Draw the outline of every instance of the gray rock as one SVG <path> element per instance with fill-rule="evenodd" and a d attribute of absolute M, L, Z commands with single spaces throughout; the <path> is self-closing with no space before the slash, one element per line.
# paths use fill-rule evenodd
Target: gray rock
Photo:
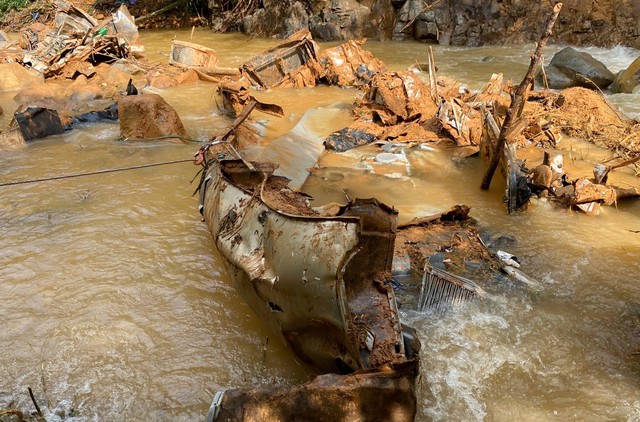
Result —
<path fill-rule="evenodd" d="M 609 86 L 614 81 L 614 76 L 612 72 L 608 70 L 604 64 L 585 52 L 580 52 L 571 47 L 567 47 L 555 54 L 549 65 L 545 68 L 550 88 L 555 89 L 562 89 L 577 86 L 594 89 L 594 84 L 603 89 Z M 538 80 L 542 86 L 541 76 L 539 73 Z"/>
<path fill-rule="evenodd" d="M 341 29 L 337 24 L 329 22 L 323 22 L 311 27 L 311 32 L 314 39 L 321 41 L 326 41 L 339 40 L 341 36 Z"/>
<path fill-rule="evenodd" d="M 419 41 L 432 41 L 437 42 L 439 33 L 437 26 L 435 22 L 429 22 L 421 20 L 416 20 L 414 28 L 414 38 Z"/>

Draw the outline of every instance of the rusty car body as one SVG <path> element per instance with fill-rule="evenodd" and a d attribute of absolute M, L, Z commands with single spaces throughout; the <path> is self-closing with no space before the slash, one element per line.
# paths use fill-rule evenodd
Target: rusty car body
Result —
<path fill-rule="evenodd" d="M 305 195 L 288 188 L 286 178 L 273 175 L 274 165 L 267 163 L 251 163 L 241 160 L 222 160 L 209 165 L 200 187 L 200 209 L 238 291 L 264 323 L 305 362 L 323 373 L 351 374 L 325 381 L 304 384 L 295 394 L 302 394 L 318 406 L 319 391 L 332 385 L 338 390 L 361 391 L 365 386 L 352 377 L 366 377 L 369 390 L 378 382 L 388 385 L 390 379 L 395 379 L 410 396 L 399 420 L 413 420 L 416 411 L 413 383 L 417 374 L 419 342 L 413 330 L 400 322 L 394 293 L 390 285 L 395 235 L 397 227 L 397 211 L 373 199 L 356 200 L 327 215 L 308 206 Z M 221 400 L 215 413 L 224 412 L 227 399 L 228 416 L 234 413 L 231 408 L 266 397 L 264 391 L 252 394 L 253 401 L 247 399 L 246 394 L 228 394 L 229 398 Z M 270 402 L 286 407 L 293 421 L 302 410 L 285 399 L 289 395 L 272 392 Z M 370 395 L 353 393 L 364 400 L 374 399 Z M 387 374 L 381 377 L 365 375 L 381 371 Z M 391 391 L 380 383 L 381 391 Z"/>

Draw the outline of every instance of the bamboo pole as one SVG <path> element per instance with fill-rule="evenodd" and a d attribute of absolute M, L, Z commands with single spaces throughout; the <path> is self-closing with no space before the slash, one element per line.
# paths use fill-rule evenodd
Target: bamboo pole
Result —
<path fill-rule="evenodd" d="M 482 181 L 481 187 L 484 191 L 489 189 L 493 176 L 497 168 L 504 150 L 508 135 L 513 124 L 517 117 L 518 112 L 521 111 L 526 100 L 525 95 L 533 81 L 535 72 L 548 39 L 552 33 L 552 30 L 562 6 L 562 3 L 557 3 L 548 19 L 545 32 L 542 35 L 535 52 L 531 59 L 530 65 L 524 78 L 516 90 L 502 126 L 492 159 Z"/>

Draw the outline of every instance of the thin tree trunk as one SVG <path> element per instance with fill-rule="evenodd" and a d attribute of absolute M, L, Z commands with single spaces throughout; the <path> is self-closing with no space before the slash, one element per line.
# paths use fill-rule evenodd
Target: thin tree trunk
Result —
<path fill-rule="evenodd" d="M 535 72 L 548 39 L 552 33 L 552 30 L 563 4 L 558 2 L 554 7 L 552 13 L 549 17 L 547 22 L 546 29 L 541 38 L 534 54 L 531 58 L 530 66 L 524 78 L 516 90 L 502 126 L 495 150 L 489 166 L 483 178 L 481 186 L 483 190 L 489 189 L 493 177 L 503 154 L 504 148 L 507 141 L 507 136 L 515 119 L 523 107 L 526 99 L 525 94 L 532 83 Z"/>

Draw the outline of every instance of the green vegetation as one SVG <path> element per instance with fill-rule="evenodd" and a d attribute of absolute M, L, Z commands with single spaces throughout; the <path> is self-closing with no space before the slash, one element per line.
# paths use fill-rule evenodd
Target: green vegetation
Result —
<path fill-rule="evenodd" d="M 2 16 L 6 13 L 12 9 L 20 9 L 25 7 L 29 4 L 29 0 L 0 0 L 0 16 Z"/>

